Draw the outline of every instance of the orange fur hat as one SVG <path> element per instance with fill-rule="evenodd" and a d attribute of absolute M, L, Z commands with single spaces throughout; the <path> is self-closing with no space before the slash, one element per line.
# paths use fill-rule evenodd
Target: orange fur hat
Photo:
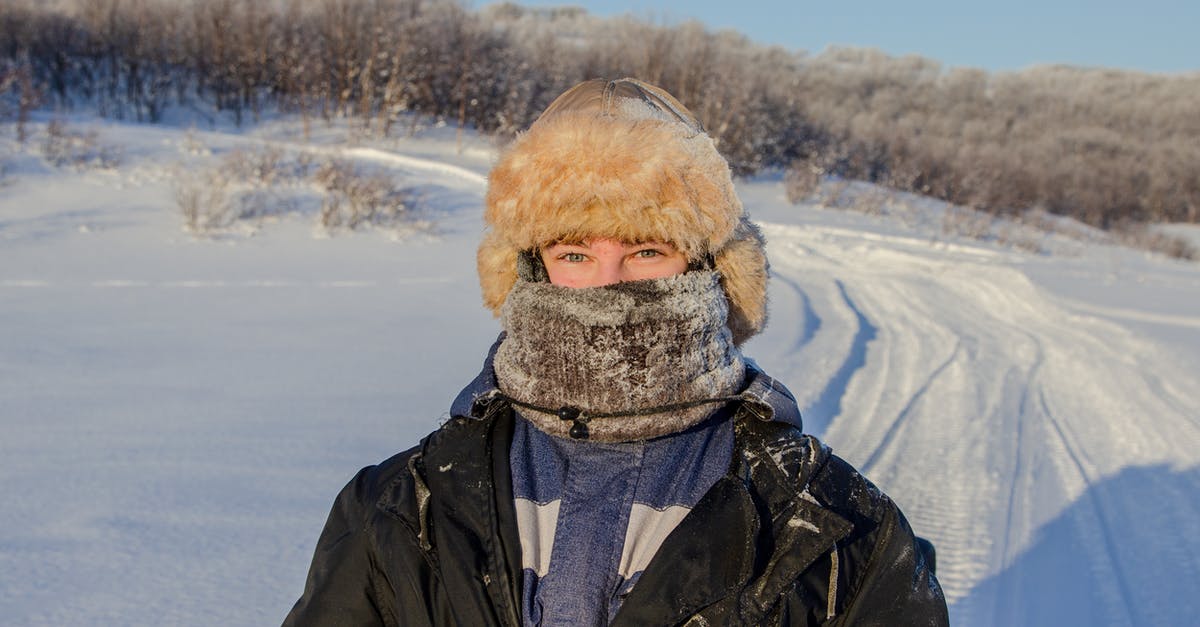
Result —
<path fill-rule="evenodd" d="M 489 176 L 484 218 L 489 228 L 477 252 L 478 271 L 485 304 L 497 315 L 517 277 L 517 257 L 521 251 L 535 251 L 554 242 L 604 237 L 628 242 L 655 241 L 671 242 L 693 261 L 711 257 L 730 305 L 729 326 L 738 345 L 761 330 L 765 323 L 767 267 L 763 238 L 744 211 L 734 189 L 729 167 L 695 116 L 663 89 L 629 78 L 613 81 L 598 79 L 582 82 L 559 96 L 527 131 L 504 150 Z"/>

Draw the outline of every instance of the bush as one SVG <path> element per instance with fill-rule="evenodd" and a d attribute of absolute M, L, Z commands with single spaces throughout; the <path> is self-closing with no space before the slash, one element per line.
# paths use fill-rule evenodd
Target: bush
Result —
<path fill-rule="evenodd" d="M 175 193 L 177 205 L 183 215 L 185 229 L 195 234 L 210 234 L 228 229 L 240 223 L 259 222 L 268 217 L 286 213 L 293 207 L 283 190 L 298 180 L 292 163 L 281 149 L 269 145 L 253 149 L 237 149 L 228 153 L 213 167 L 197 170 L 180 167 L 175 175 Z M 191 154 L 204 154 L 208 151 L 191 135 L 185 141 L 185 150 Z"/>
<path fill-rule="evenodd" d="M 824 170 L 808 159 L 795 161 L 786 171 L 784 177 L 784 184 L 785 194 L 789 202 L 797 204 L 813 196 L 818 190 L 825 175 Z"/>
<path fill-rule="evenodd" d="M 114 169 L 120 164 L 120 151 L 115 147 L 101 143 L 97 132 L 93 130 L 79 131 L 69 128 L 65 121 L 56 118 L 47 124 L 45 135 L 41 148 L 43 157 L 55 167 L 71 167 L 78 170 L 95 169 Z"/>
<path fill-rule="evenodd" d="M 1156 231 L 1152 228 L 1140 223 L 1127 222 L 1118 225 L 1115 231 L 1118 241 L 1126 245 L 1161 254 L 1174 258 L 1194 261 L 1200 259 L 1200 252 L 1185 239 Z"/>
<path fill-rule="evenodd" d="M 232 150 L 213 166 L 205 169 L 179 168 L 175 181 L 175 197 L 187 231 L 200 235 L 209 235 L 240 226 L 256 229 L 264 220 L 289 214 L 304 213 L 306 207 L 315 207 L 317 227 L 326 233 L 364 228 L 377 228 L 395 231 L 423 230 L 429 226 L 416 217 L 414 192 L 396 184 L 389 172 L 366 169 L 344 159 L 330 158 L 319 163 L 310 151 L 289 152 L 276 146 L 262 146 L 257 148 Z"/>
<path fill-rule="evenodd" d="M 219 166 L 222 173 L 229 177 L 242 180 L 258 187 L 269 187 L 285 183 L 298 178 L 293 165 L 287 161 L 284 151 L 277 147 L 265 145 L 254 149 L 235 149 L 224 158 Z"/>
<path fill-rule="evenodd" d="M 196 235 L 209 234 L 228 227 L 242 215 L 234 211 L 235 204 L 230 194 L 228 180 L 215 170 L 198 172 L 181 172 L 176 175 L 174 186 L 176 202 L 183 216 L 185 230 Z"/>
<path fill-rule="evenodd" d="M 340 228 L 353 230 L 363 226 L 388 227 L 393 228 L 412 221 L 412 193 L 397 186 L 389 175 L 379 172 L 365 172 L 348 161 L 332 159 L 320 165 L 312 178 L 325 191 L 319 214 L 319 223 L 325 229 L 331 232 Z"/>

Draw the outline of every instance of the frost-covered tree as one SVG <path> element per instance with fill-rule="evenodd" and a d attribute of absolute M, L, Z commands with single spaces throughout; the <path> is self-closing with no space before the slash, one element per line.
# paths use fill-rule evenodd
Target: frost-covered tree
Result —
<path fill-rule="evenodd" d="M 1107 227 L 1131 220 L 1200 220 L 1200 74 L 1161 75 L 1055 66 L 992 75 L 976 69 L 944 69 L 937 62 L 916 56 L 894 57 L 870 49 L 832 48 L 815 56 L 754 43 L 736 32 L 712 32 L 697 22 L 671 24 L 626 16 L 604 20 L 575 7 L 536 9 L 505 2 L 474 11 L 461 0 L 8 0 L 0 4 L 0 63 L 25 68 L 27 89 L 6 91 L 10 111 L 35 101 L 59 108 L 90 106 L 104 115 L 154 121 L 173 103 L 230 115 L 238 122 L 268 106 L 301 113 L 305 119 L 352 116 L 377 133 L 390 134 L 406 116 L 411 130 L 422 116 L 509 136 L 527 125 L 554 95 L 573 83 L 598 76 L 634 76 L 663 85 L 697 113 L 738 174 L 774 167 L 790 168 L 796 186 L 831 176 L 865 180 L 995 212 L 1041 208 Z"/>

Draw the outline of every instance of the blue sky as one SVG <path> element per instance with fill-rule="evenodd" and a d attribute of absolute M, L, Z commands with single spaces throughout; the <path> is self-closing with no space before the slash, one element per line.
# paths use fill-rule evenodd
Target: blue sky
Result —
<path fill-rule="evenodd" d="M 993 71 L 1016 70 L 1044 62 L 1162 72 L 1200 71 L 1200 0 L 1010 0 L 1006 2 L 972 2 L 968 0 L 822 0 L 516 0 L 528 6 L 582 5 L 592 14 L 609 16 L 627 13 L 673 24 L 695 17 L 714 30 L 728 28 L 741 31 L 756 41 L 816 53 L 831 45 L 877 48 L 891 55 L 917 54 L 941 61 L 944 66 L 971 66 Z"/>

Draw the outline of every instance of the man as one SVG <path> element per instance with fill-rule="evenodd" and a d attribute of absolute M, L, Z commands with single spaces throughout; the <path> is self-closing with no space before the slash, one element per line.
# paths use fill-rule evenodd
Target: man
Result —
<path fill-rule="evenodd" d="M 338 497 L 317 547 L 306 587 L 285 625 L 937 625 L 947 623 L 945 602 L 927 558 L 895 504 L 816 439 L 801 433 L 799 413 L 790 392 L 742 357 L 738 347 L 765 323 L 767 267 L 762 238 L 738 202 L 727 165 L 692 114 L 664 90 L 632 79 L 587 81 L 565 92 L 504 152 L 489 178 L 485 218 L 490 228 L 477 254 L 485 303 L 501 316 L 504 333 L 493 347 L 479 376 L 454 400 L 449 421 L 414 448 L 359 473 Z"/>

